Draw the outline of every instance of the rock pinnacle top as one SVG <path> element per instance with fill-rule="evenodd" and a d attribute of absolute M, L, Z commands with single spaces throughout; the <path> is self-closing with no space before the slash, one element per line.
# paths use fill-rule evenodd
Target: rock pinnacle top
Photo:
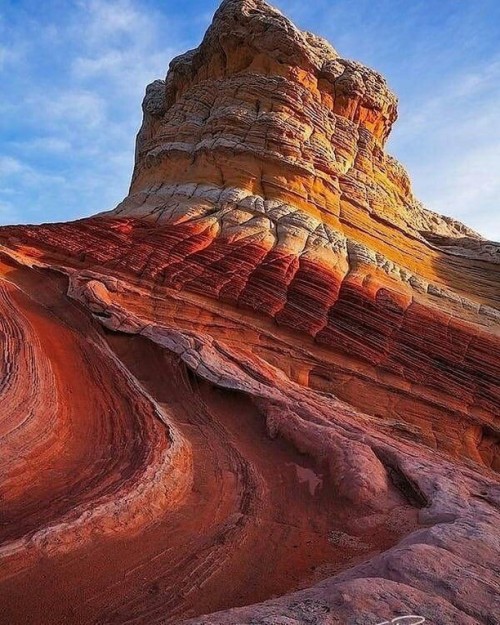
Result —
<path fill-rule="evenodd" d="M 143 104 L 144 120 L 137 138 L 136 159 L 130 195 L 112 214 L 147 217 L 154 203 L 151 185 L 205 185 L 235 189 L 295 206 L 333 226 L 342 229 L 344 202 L 351 198 L 357 208 L 378 220 L 386 221 L 420 238 L 426 233 L 456 237 L 478 235 L 462 224 L 426 211 L 412 194 L 410 180 L 404 168 L 384 151 L 385 142 L 397 117 L 397 99 L 381 75 L 359 63 L 342 58 L 326 40 L 298 29 L 288 18 L 262 0 L 225 0 L 219 7 L 199 47 L 172 59 L 166 79 L 157 80 L 148 86 Z M 155 220 L 164 221 L 170 214 L 155 207 Z M 148 202 L 139 208 L 144 193 L 148 194 Z M 378 221 L 372 221 L 372 230 L 379 230 Z"/>

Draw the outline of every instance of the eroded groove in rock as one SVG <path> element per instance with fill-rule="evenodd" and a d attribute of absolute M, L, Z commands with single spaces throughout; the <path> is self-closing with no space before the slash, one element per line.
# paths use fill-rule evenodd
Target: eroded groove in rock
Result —
<path fill-rule="evenodd" d="M 29 562 L 57 553 L 75 549 L 95 532 L 106 535 L 137 530 L 177 503 L 191 482 L 189 445 L 168 423 L 168 419 L 109 350 L 99 332 L 83 312 L 70 303 L 63 293 L 64 282 L 40 274 L 32 275 L 20 267 L 4 265 L 1 283 L 5 337 L 18 345 L 4 345 L 6 380 L 2 395 L 2 406 L 6 416 L 2 421 L 2 524 L 0 552 L 5 575 L 24 567 L 23 558 L 29 555 Z"/>
<path fill-rule="evenodd" d="M 192 623 L 242 624 L 379 622 L 401 614 L 420 613 L 431 623 L 493 624 L 497 611 L 499 422 L 500 388 L 500 247 L 452 219 L 429 212 L 414 198 L 406 170 L 385 152 L 385 143 L 397 116 L 397 100 L 379 73 L 343 58 L 324 40 L 299 30 L 262 0 L 224 0 L 199 48 L 172 60 L 167 77 L 147 87 L 130 194 L 114 211 L 72 223 L 0 227 L 1 450 L 0 599 L 9 624 L 171 623 L 221 610 Z"/>

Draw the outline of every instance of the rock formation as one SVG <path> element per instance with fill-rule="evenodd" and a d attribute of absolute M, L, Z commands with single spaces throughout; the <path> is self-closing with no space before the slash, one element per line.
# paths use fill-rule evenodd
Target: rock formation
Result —
<path fill-rule="evenodd" d="M 379 73 L 343 58 L 324 40 L 300 30 L 262 0 L 224 0 L 199 47 L 173 60 L 166 78 L 147 87 L 130 194 L 115 210 L 72 223 L 0 228 L 1 392 L 0 606 L 8 624 L 174 623 L 267 625 L 332 624 L 372 625 L 413 613 L 436 625 L 498 623 L 499 504 L 498 408 L 500 404 L 500 245 L 485 240 L 464 225 L 426 210 L 414 197 L 406 170 L 383 150 L 397 114 L 397 100 Z"/>

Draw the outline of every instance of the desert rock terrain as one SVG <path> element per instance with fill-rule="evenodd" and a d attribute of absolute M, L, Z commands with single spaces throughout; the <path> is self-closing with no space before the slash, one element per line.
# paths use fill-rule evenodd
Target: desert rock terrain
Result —
<path fill-rule="evenodd" d="M 373 625 L 405 615 L 422 615 L 430 625 L 500 624 L 500 462 L 499 447 L 500 365 L 500 247 L 455 220 L 427 211 L 413 195 L 409 175 L 384 149 L 397 115 L 397 99 L 379 73 L 344 58 L 325 40 L 300 30 L 263 0 L 224 0 L 199 47 L 172 60 L 166 79 L 147 86 L 130 193 L 115 210 L 72 223 L 0 227 L 0 456 L 0 622 L 12 625 L 149 625 L 187 622 L 199 625 Z"/>

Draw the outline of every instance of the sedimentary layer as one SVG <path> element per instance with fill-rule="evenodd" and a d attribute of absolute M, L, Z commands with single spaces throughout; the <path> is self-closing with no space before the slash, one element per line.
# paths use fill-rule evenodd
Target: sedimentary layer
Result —
<path fill-rule="evenodd" d="M 385 152 L 385 143 L 397 116 L 397 100 L 379 73 L 342 58 L 326 41 L 300 30 L 261 0 L 224 0 L 200 47 L 173 60 L 166 78 L 147 87 L 130 194 L 115 210 L 72 223 L 0 228 L 0 294 L 2 354 L 0 442 L 4 463 L 1 476 L 0 599 L 9 623 L 175 623 L 193 617 L 196 623 L 375 623 L 417 613 L 432 623 L 494 623 L 498 609 L 499 499 L 498 408 L 500 404 L 500 248 L 454 220 L 427 211 L 413 195 L 406 170 Z"/>

